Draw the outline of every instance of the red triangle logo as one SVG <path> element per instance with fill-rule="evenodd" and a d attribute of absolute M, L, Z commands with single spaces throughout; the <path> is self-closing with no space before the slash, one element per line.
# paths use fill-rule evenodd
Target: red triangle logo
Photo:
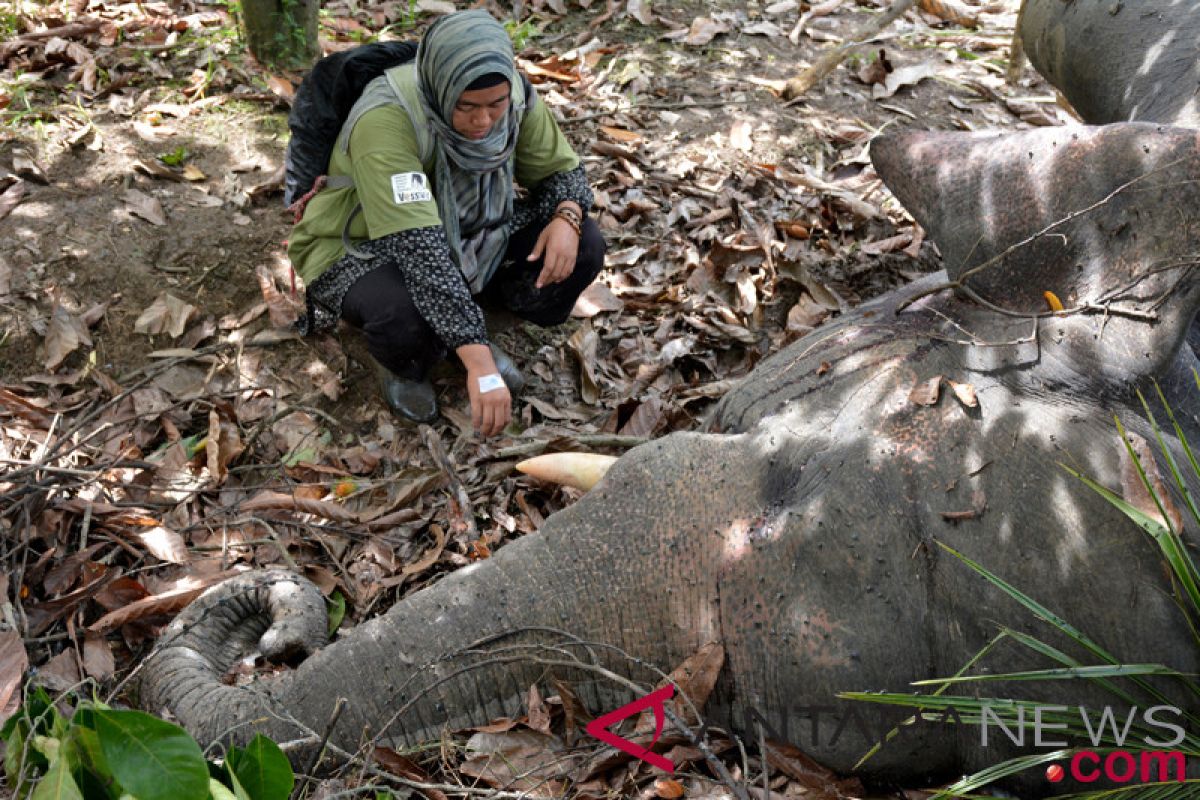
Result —
<path fill-rule="evenodd" d="M 648 708 L 653 708 L 656 723 L 651 745 L 658 741 L 663 730 L 665 719 L 665 701 L 674 696 L 675 686 L 670 684 L 643 697 L 591 721 L 585 729 L 588 734 L 599 740 L 650 764 L 668 773 L 673 773 L 674 765 L 670 760 L 616 734 L 608 729 L 621 721 Z"/>

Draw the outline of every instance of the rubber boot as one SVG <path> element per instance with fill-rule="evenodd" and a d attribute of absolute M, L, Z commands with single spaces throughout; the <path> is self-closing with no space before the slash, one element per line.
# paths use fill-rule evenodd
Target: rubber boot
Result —
<path fill-rule="evenodd" d="M 407 380 L 397 376 L 377 361 L 372 359 L 377 374 L 380 380 L 381 389 L 385 400 L 393 412 L 404 418 L 417 423 L 430 423 L 437 419 L 439 413 L 436 395 L 429 379 Z"/>
<path fill-rule="evenodd" d="M 522 391 L 526 383 L 524 376 L 511 357 L 495 344 L 489 344 L 497 370 L 503 380 L 511 395 L 515 396 Z"/>

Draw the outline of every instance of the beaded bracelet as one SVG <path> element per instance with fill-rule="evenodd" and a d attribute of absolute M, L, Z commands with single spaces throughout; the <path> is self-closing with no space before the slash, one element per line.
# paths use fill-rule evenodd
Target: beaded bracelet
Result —
<path fill-rule="evenodd" d="M 569 207 L 564 207 L 556 210 L 553 216 L 555 218 L 560 218 L 566 221 L 574 230 L 577 236 L 581 237 L 581 220 L 574 210 Z"/>

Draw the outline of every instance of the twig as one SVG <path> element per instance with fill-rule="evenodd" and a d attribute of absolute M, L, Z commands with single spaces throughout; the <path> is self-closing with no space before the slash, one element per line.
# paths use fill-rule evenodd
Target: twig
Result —
<path fill-rule="evenodd" d="M 739 100 L 688 101 L 684 102 L 634 104 L 627 108 L 618 109 L 559 119 L 558 124 L 563 125 L 589 121 L 620 113 L 629 113 L 644 110 L 673 110 L 697 108 L 722 107 L 740 105 L 749 105 L 757 102 L 757 98 L 748 98 Z"/>
<path fill-rule="evenodd" d="M 1000 263 L 1010 255 L 1079 216 L 1092 212 L 1110 202 L 1115 196 L 1147 178 L 1187 160 L 1186 155 L 1131 179 L 1115 188 L 1099 200 L 1083 208 L 1071 212 L 1021 240 L 1007 247 L 996 255 L 965 271 L 956 279 L 920 292 L 898 305 L 894 313 L 898 315 L 911 305 L 927 296 L 938 293 L 946 289 L 963 289 L 967 279 Z M 1092 303 L 1086 303 L 1063 311 L 1039 313 L 1001 312 L 1013 316 L 1036 317 L 1070 313 L 1088 310 L 1093 311 L 1102 310 L 1106 313 L 1121 313 L 1138 318 L 1157 319 L 1156 315 L 1147 316 L 1146 312 Z M 974 251 L 974 246 L 964 259 L 964 263 Z"/>
<path fill-rule="evenodd" d="M 297 783 L 291 795 L 291 800 L 298 800 L 318 765 L 325 751 L 332 733 L 347 704 L 346 698 L 340 696 L 336 702 L 319 744 L 315 750 L 306 768 L 302 772 L 301 779 Z"/>
<path fill-rule="evenodd" d="M 856 48 L 870 39 L 915 5 L 916 0 L 895 0 L 888 9 L 851 34 L 849 42 L 825 51 L 813 65 L 788 81 L 784 86 L 783 99 L 790 101 L 806 93 L 844 60 Z"/>
<path fill-rule="evenodd" d="M 265 528 L 271 541 L 277 549 L 282 559 L 290 570 L 299 574 L 303 574 L 303 571 L 291 556 L 277 531 L 266 521 L 260 517 L 252 516 L 249 519 Z"/>
<path fill-rule="evenodd" d="M 1026 4 L 1023 0 L 1020 6 L 1016 22 L 1014 26 L 1009 53 L 1009 60 L 1006 71 L 1006 82 L 1010 85 L 1015 85 L 1019 81 L 1024 67 L 1025 57 L 1022 38 L 1020 33 Z"/>
<path fill-rule="evenodd" d="M 809 11 L 802 13 L 788 36 L 789 41 L 794 45 L 798 44 L 800 35 L 807 23 L 816 17 L 825 16 L 833 12 L 844 0 L 830 0 L 817 6 L 811 7 Z"/>
<path fill-rule="evenodd" d="M 470 541 L 478 540 L 479 535 L 470 498 L 466 488 L 446 453 L 441 437 L 431 426 L 423 424 L 419 426 L 420 438 L 429 451 L 435 463 L 446 477 L 455 500 L 458 505 Z"/>
<path fill-rule="evenodd" d="M 599 447 L 632 448 L 650 441 L 649 437 L 641 436 L 606 434 L 579 434 L 566 437 L 573 445 L 585 447 Z M 497 460 L 538 455 L 551 447 L 557 439 L 534 441 L 502 448 L 486 459 Z"/>

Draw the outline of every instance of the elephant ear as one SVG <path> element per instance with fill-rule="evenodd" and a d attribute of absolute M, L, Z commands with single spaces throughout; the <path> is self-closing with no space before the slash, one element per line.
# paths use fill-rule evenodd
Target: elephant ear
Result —
<path fill-rule="evenodd" d="M 1122 123 L 1108 126 L 1049 128 L 1000 135 L 950 132 L 901 132 L 876 138 L 870 154 L 880 178 L 940 247 L 947 273 L 995 305 L 1021 312 L 1047 312 L 1046 291 L 1053 292 L 1067 308 L 1110 301 L 1165 319 L 1174 315 L 1184 328 L 1190 321 L 1196 300 L 1176 265 L 1200 260 L 1200 134 L 1193 130 L 1140 123 Z"/>

